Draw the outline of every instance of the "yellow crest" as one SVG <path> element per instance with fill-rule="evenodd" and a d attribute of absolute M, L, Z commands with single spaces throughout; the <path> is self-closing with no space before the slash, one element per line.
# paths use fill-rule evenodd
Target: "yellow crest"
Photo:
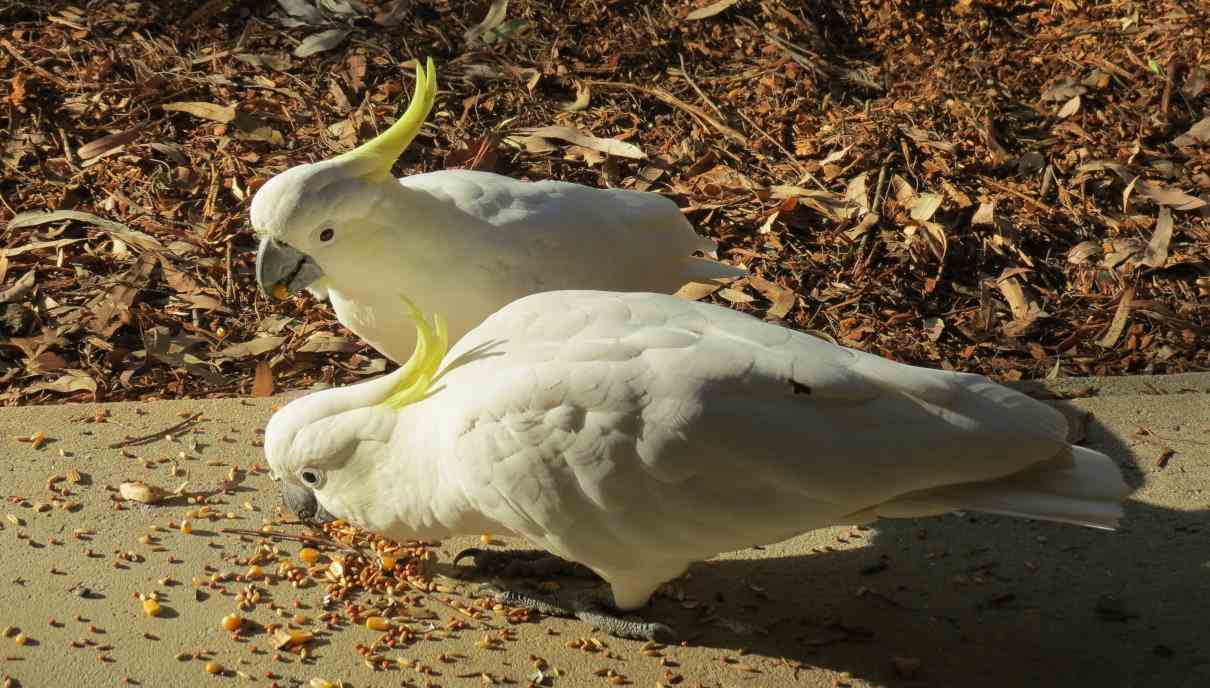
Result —
<path fill-rule="evenodd" d="M 393 125 L 373 139 L 352 150 L 337 156 L 334 160 L 352 164 L 363 175 L 373 177 L 388 176 L 392 166 L 419 132 L 433 106 L 437 88 L 435 67 L 432 59 L 428 58 L 424 67 L 417 63 L 416 83 L 412 100 L 404 113 Z"/>
<path fill-rule="evenodd" d="M 397 410 L 424 398 L 438 375 L 438 370 L 448 350 L 448 335 L 445 320 L 438 314 L 434 315 L 431 325 L 421 312 L 409 299 L 400 295 L 409 317 L 413 322 L 417 330 L 417 343 L 413 353 L 399 371 L 399 381 L 391 395 L 381 403 Z"/>

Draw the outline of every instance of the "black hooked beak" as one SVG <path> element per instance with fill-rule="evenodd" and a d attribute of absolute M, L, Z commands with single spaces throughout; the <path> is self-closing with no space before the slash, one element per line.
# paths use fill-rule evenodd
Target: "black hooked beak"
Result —
<path fill-rule="evenodd" d="M 284 505 L 303 522 L 320 524 L 338 520 L 332 515 L 326 511 L 318 501 L 313 491 L 305 487 L 293 484 L 282 480 L 281 486 Z"/>
<path fill-rule="evenodd" d="M 270 238 L 263 238 L 259 246 L 256 261 L 256 273 L 258 284 L 262 292 L 271 298 L 280 300 L 309 286 L 324 275 L 322 269 L 306 254 L 289 245 Z"/>

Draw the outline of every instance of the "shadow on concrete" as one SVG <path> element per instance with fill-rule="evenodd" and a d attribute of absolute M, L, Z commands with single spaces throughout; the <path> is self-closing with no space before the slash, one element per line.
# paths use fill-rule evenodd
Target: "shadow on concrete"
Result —
<path fill-rule="evenodd" d="M 758 559 L 712 561 L 695 565 L 680 586 L 705 605 L 686 610 L 676 601 L 659 597 L 643 616 L 663 620 L 698 644 L 734 653 L 741 650 L 850 674 L 855 679 L 886 686 L 1166 686 L 1172 688 L 1210 685 L 1210 651 L 1203 632 L 1210 620 L 1210 538 L 1207 533 L 1210 510 L 1178 511 L 1130 500 L 1121 530 L 1111 532 L 978 514 L 954 515 L 918 520 L 884 520 L 856 536 L 868 546 L 837 542 L 835 550 L 808 555 L 777 556 L 781 545 L 766 547 Z M 1087 425 L 1088 445 L 1117 457 L 1129 482 L 1137 488 L 1144 480 L 1131 449 L 1093 420 Z M 895 667 L 894 656 L 920 660 L 920 670 L 910 677 Z M 735 632 L 746 626 L 763 628 L 768 634 Z"/>

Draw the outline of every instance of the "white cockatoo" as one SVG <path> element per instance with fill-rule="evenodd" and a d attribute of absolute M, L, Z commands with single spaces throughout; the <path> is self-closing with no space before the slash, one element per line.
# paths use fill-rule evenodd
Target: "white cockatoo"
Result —
<path fill-rule="evenodd" d="M 435 101 L 436 72 L 430 59 L 425 70 L 418 66 L 415 93 L 406 112 L 385 132 L 354 150 L 325 161 L 297 166 L 273 177 L 255 193 L 251 207 L 251 224 L 261 238 L 256 265 L 258 283 L 266 294 L 279 299 L 303 289 L 330 301 L 339 321 L 389 358 L 402 363 L 415 346 L 414 330 L 400 309 L 397 294 L 406 293 L 423 310 L 447 314 L 450 339 L 455 341 L 496 310 L 525 295 L 561 289 L 674 292 L 687 283 L 743 275 L 743 270 L 692 254 L 714 251 L 714 242 L 697 234 L 673 201 L 654 193 L 598 189 L 557 181 L 525 182 L 485 172 L 452 169 L 394 179 L 390 168 L 419 131 Z"/>
<path fill-rule="evenodd" d="M 290 508 L 305 518 L 336 518 L 395 539 L 434 539 L 491 532 L 521 536 L 547 552 L 584 565 L 609 583 L 616 610 L 641 608 L 660 584 L 681 575 L 690 563 L 719 553 L 782 540 L 825 526 L 971 510 L 1112 529 L 1129 490 L 1111 457 L 1068 443 L 1066 418 L 1052 407 L 978 376 L 913 367 L 840 346 L 721 307 L 660 294 L 565 291 L 530 295 L 501 309 L 446 352 L 440 319 L 430 326 L 410 304 L 403 310 L 420 331 L 417 351 L 407 365 L 380 379 L 303 396 L 277 412 L 266 427 L 265 452 Z M 624 635 L 653 635 L 655 625 L 619 622 L 607 630 Z"/>

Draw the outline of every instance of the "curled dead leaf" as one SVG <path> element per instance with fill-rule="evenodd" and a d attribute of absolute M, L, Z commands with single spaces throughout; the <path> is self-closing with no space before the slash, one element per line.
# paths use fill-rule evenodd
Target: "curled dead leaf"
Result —
<path fill-rule="evenodd" d="M 1170 243 L 1174 224 L 1171 210 L 1167 207 L 1161 206 L 1157 220 L 1155 230 L 1148 245 L 1143 254 L 1140 263 L 1149 267 L 1158 268 L 1163 267 L 1168 257 Z"/>
<path fill-rule="evenodd" d="M 1086 240 L 1074 246 L 1068 251 L 1067 258 L 1068 262 L 1074 264 L 1082 264 L 1088 262 L 1102 253 L 1102 248 L 1100 243 L 1092 240 Z"/>
<path fill-rule="evenodd" d="M 1119 299 L 1119 303 L 1111 322 L 1102 337 L 1097 340 L 1098 344 L 1104 348 L 1113 348 L 1125 329 L 1133 304 L 1134 286 L 1130 285 L 1124 289 Z"/>

